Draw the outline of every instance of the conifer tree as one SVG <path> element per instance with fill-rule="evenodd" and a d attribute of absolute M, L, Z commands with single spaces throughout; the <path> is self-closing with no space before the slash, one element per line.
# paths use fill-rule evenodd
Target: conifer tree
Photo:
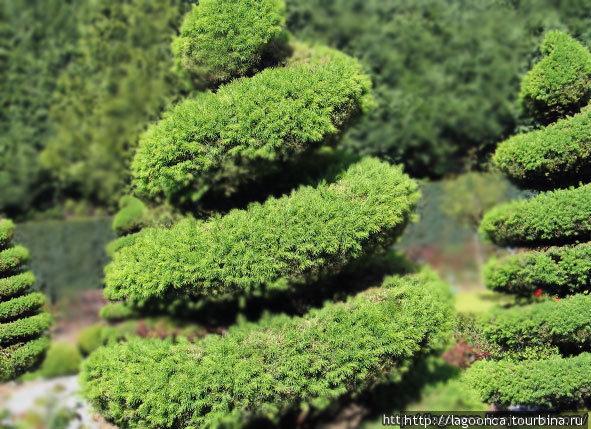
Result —
<path fill-rule="evenodd" d="M 556 409 L 572 409 L 589 405 L 591 398 L 591 298 L 588 294 L 591 287 L 591 266 L 589 262 L 591 233 L 591 188 L 588 184 L 591 141 L 589 107 L 578 109 L 588 101 L 589 94 L 591 54 L 575 40 L 562 33 L 550 32 L 542 45 L 543 58 L 523 80 L 521 95 L 526 107 L 538 118 L 545 119 L 563 116 L 557 121 L 532 132 L 515 136 L 500 144 L 493 159 L 494 164 L 518 184 L 545 191 L 530 199 L 514 201 L 496 207 L 486 214 L 479 228 L 486 239 L 500 246 L 524 247 L 528 250 L 488 263 L 485 273 L 487 286 L 494 290 L 532 299 L 533 303 L 492 311 L 485 322 L 483 335 L 498 348 L 495 358 L 478 362 L 468 370 L 467 380 L 479 390 L 484 400 L 504 406 L 546 407 Z"/>
<path fill-rule="evenodd" d="M 14 231 L 14 225 L 10 220 L 0 219 L 0 382 L 8 381 L 18 376 L 38 363 L 49 345 L 49 338 L 45 335 L 52 322 L 51 315 L 43 310 L 45 303 L 45 298 L 42 293 L 29 291 L 35 280 L 33 273 L 22 268 L 29 258 L 29 253 L 27 249 L 21 246 L 11 244 Z"/>
<path fill-rule="evenodd" d="M 395 276 L 342 302 L 327 303 L 302 315 L 265 315 L 257 322 L 238 321 L 224 336 L 209 335 L 198 341 L 137 339 L 96 349 L 83 366 L 81 377 L 84 394 L 105 417 L 123 427 L 162 428 L 187 427 L 237 427 L 263 417 L 276 423 L 288 411 L 326 408 L 342 398 L 407 372 L 417 356 L 439 350 L 445 343 L 451 326 L 449 288 L 429 271 L 405 277 Z M 179 65 L 214 87 L 171 108 L 142 135 L 132 168 L 136 193 L 143 197 L 180 206 L 198 205 L 211 193 L 234 197 L 255 181 L 274 180 L 277 165 L 299 159 L 322 145 L 333 145 L 342 131 L 371 106 L 370 81 L 356 60 L 327 47 L 302 45 L 287 38 L 284 28 L 284 4 L 278 0 L 204 0 L 187 15 L 173 47 Z M 130 316 L 154 303 L 248 296 L 302 290 L 315 294 L 314 284 L 342 272 L 344 268 L 392 245 L 412 217 L 419 195 L 416 184 L 398 167 L 367 157 L 313 186 L 301 186 L 286 193 L 199 220 L 189 215 L 168 227 L 150 219 L 150 208 L 131 198 L 125 199 L 114 226 L 120 234 L 130 233 L 110 247 L 114 261 L 106 267 L 105 297 L 116 304 L 102 315 Z"/>

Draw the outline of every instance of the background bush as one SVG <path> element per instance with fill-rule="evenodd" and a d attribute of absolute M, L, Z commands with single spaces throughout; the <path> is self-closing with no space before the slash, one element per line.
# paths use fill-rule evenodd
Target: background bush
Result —
<path fill-rule="evenodd" d="M 40 375 L 46 378 L 51 378 L 75 374 L 79 371 L 82 360 L 81 354 L 75 346 L 69 343 L 52 343 L 47 352 L 46 356 L 41 365 L 39 371 Z"/>

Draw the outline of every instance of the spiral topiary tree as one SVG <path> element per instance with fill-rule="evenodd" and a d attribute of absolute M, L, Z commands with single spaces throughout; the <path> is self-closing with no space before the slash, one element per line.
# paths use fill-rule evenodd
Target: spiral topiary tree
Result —
<path fill-rule="evenodd" d="M 477 362 L 467 373 L 468 381 L 477 388 L 486 401 L 506 406 L 516 405 L 565 409 L 587 406 L 591 400 L 591 303 L 591 262 L 591 187 L 580 183 L 589 180 L 591 161 L 590 109 L 586 108 L 535 131 L 515 136 L 500 144 L 493 159 L 495 165 L 517 183 L 538 189 L 559 188 L 541 193 L 531 199 L 515 201 L 495 207 L 484 216 L 480 229 L 485 238 L 498 245 L 526 247 L 527 251 L 489 262 L 485 272 L 486 285 L 493 290 L 542 301 L 493 311 L 484 325 L 484 336 L 499 348 L 498 359 Z M 591 54 L 578 43 L 564 34 L 551 32 L 542 45 L 543 52 L 551 51 L 550 58 L 543 59 L 523 81 L 522 93 L 537 94 L 538 117 L 568 112 L 574 106 L 584 104 L 588 99 L 589 66 Z"/>
<path fill-rule="evenodd" d="M 299 316 L 267 315 L 257 322 L 238 321 L 224 336 L 210 335 L 196 341 L 135 339 L 95 350 L 83 365 L 81 378 L 84 394 L 105 417 L 123 427 L 159 428 L 194 427 L 236 427 L 264 418 L 277 422 L 286 412 L 328 408 L 340 399 L 408 371 L 417 356 L 439 350 L 446 342 L 452 320 L 449 288 L 432 273 L 424 272 L 405 277 L 388 277 L 380 287 L 372 287 L 342 302 L 328 303 Z M 255 180 L 270 180 L 284 162 L 296 160 L 322 145 L 332 145 L 346 126 L 371 106 L 370 81 L 356 60 L 326 47 L 311 47 L 288 41 L 284 29 L 283 3 L 277 0 L 203 0 L 187 16 L 174 46 L 179 64 L 216 88 L 175 105 L 142 136 L 132 168 L 137 195 L 177 205 L 199 204 L 208 193 L 234 196 Z M 105 298 L 115 302 L 102 316 L 115 319 L 125 318 L 153 303 L 285 293 L 285 300 L 294 289 L 316 294 L 314 285 L 367 256 L 391 246 L 410 220 L 419 196 L 416 184 L 398 167 L 368 157 L 348 166 L 344 171 L 313 186 L 300 186 L 289 193 L 199 220 L 189 216 L 166 227 L 149 220 L 149 209 L 128 198 L 116 223 L 121 233 L 140 231 L 123 237 L 109 247 L 114 259 L 105 270 Z"/>
<path fill-rule="evenodd" d="M 35 280 L 33 273 L 22 269 L 29 259 L 29 253 L 27 249 L 21 246 L 11 244 L 14 231 L 14 225 L 10 220 L 0 219 L 0 381 L 4 382 L 14 378 L 36 365 L 40 360 L 49 346 L 49 338 L 45 335 L 52 322 L 51 315 L 43 310 L 45 303 L 45 298 L 43 294 L 29 291 Z"/>

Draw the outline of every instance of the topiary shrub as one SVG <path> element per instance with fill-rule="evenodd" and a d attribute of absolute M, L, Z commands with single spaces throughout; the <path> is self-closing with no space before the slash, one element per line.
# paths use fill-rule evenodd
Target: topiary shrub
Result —
<path fill-rule="evenodd" d="M 330 146 L 348 124 L 371 105 L 370 82 L 357 61 L 332 49 L 291 44 L 290 57 L 256 74 L 267 38 L 248 46 L 251 58 L 236 58 L 227 50 L 241 50 L 243 26 L 252 16 L 242 17 L 242 8 L 266 11 L 245 35 L 276 34 L 274 27 L 261 32 L 259 25 L 275 25 L 275 2 L 210 0 L 199 4 L 188 17 L 180 41 L 180 62 L 206 72 L 213 87 L 222 79 L 247 74 L 173 107 L 143 135 L 132 167 L 136 192 L 158 204 L 162 197 L 186 213 L 186 219 L 167 225 L 143 223 L 140 232 L 120 238 L 109 249 L 114 261 L 105 268 L 105 298 L 115 302 L 105 307 L 100 316 L 111 321 L 164 313 L 199 318 L 208 329 L 223 328 L 224 335 L 210 335 L 193 343 L 173 337 L 199 337 L 204 331 L 153 329 L 139 321 L 136 335 L 171 337 L 166 340 L 136 339 L 115 327 L 107 333 L 109 345 L 91 352 L 80 378 L 85 395 L 106 418 L 121 426 L 146 428 L 235 426 L 261 418 L 277 421 L 291 411 L 324 408 L 411 368 L 416 357 L 441 350 L 450 332 L 450 299 L 448 287 L 430 273 L 386 280 L 383 287 L 366 290 L 355 284 L 355 298 L 345 299 L 352 285 L 338 283 L 348 275 L 357 276 L 366 284 L 377 285 L 384 276 L 357 268 L 392 245 L 408 223 L 419 196 L 416 184 L 399 168 L 372 158 L 323 164 L 324 179 L 305 180 L 305 165 L 319 169 L 317 146 Z M 254 322 L 239 322 L 225 331 L 218 315 L 228 306 L 231 314 L 251 315 Z M 279 307 L 292 315 L 262 316 L 264 309 L 277 311 Z M 321 306 L 326 289 L 337 288 L 326 296 L 342 301 Z M 264 186 L 283 174 L 287 186 Z M 294 182 L 313 184 L 294 189 Z M 375 266 L 394 265 L 380 259 Z M 214 212 L 207 220 L 197 217 Z M 236 199 L 226 205 L 224 198 Z"/>
<path fill-rule="evenodd" d="M 15 378 L 37 364 L 40 360 L 49 345 L 49 340 L 44 335 L 52 323 L 52 317 L 42 310 L 45 304 L 45 298 L 43 294 L 29 291 L 35 280 L 34 275 L 29 271 L 24 271 L 23 266 L 29 261 L 29 252 L 23 246 L 11 246 L 11 241 L 14 234 L 14 225 L 11 221 L 0 219 L 0 381 L 6 381 Z"/>
<path fill-rule="evenodd" d="M 415 354 L 441 348 L 445 344 L 453 324 L 450 289 L 431 272 L 410 277 L 389 277 L 380 288 L 369 289 L 344 302 L 330 303 L 301 317 L 269 316 L 256 323 L 243 322 L 230 328 L 225 336 L 209 336 L 195 343 L 154 340 L 136 340 L 100 349 L 84 363 L 81 377 L 85 396 L 110 420 L 124 427 L 234 427 L 260 416 L 276 421 L 286 411 L 311 406 L 322 410 L 344 394 L 357 392 L 381 380 L 405 373 Z"/>
<path fill-rule="evenodd" d="M 591 187 L 587 184 L 580 187 L 543 192 L 532 199 L 513 202 L 496 207 L 484 216 L 480 229 L 485 238 L 499 245 L 528 246 L 531 250 L 489 262 L 485 272 L 486 284 L 491 289 L 530 297 L 533 303 L 494 310 L 485 319 L 483 334 L 487 341 L 499 348 L 490 359 L 478 362 L 468 369 L 466 376 L 468 382 L 479 391 L 484 400 L 503 406 L 522 406 L 534 408 L 579 409 L 591 404 L 590 356 L 587 352 L 591 351 L 591 298 L 588 294 L 590 268 L 589 259 L 591 232 Z M 566 177 L 583 179 L 591 164 L 586 153 L 590 120 L 589 111 L 587 107 L 580 115 L 564 119 L 543 129 L 512 138 L 500 145 L 494 162 L 514 179 L 542 189 L 559 184 Z M 548 55 L 524 78 L 522 95 L 537 107 L 542 106 L 547 117 L 565 114 L 588 101 L 591 55 L 577 43 L 562 33 L 549 33 L 541 49 Z M 553 299 L 542 296 L 544 292 L 556 295 Z"/>
<path fill-rule="evenodd" d="M 520 99 L 527 110 L 533 115 L 546 122 L 551 122 L 566 115 L 575 113 L 588 102 L 591 95 L 591 53 L 577 41 L 564 33 L 556 31 L 551 31 L 546 36 L 540 48 L 543 57 L 524 78 L 521 86 Z"/>
<path fill-rule="evenodd" d="M 79 372 L 82 357 L 76 346 L 68 343 L 52 343 L 40 367 L 39 372 L 44 378 L 51 378 L 75 374 Z"/>

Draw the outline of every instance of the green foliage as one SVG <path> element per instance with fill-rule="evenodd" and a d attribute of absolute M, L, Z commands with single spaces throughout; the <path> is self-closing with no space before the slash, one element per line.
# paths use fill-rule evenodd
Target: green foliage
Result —
<path fill-rule="evenodd" d="M 0 381 L 4 382 L 12 379 L 37 365 L 41 360 L 50 344 L 49 338 L 45 337 L 41 337 L 30 341 L 12 344 L 8 346 L 0 346 Z"/>
<path fill-rule="evenodd" d="M 52 204 L 57 185 L 50 179 L 49 173 L 40 162 L 39 153 L 45 146 L 52 133 L 52 125 L 49 119 L 49 111 L 57 85 L 57 77 L 68 63 L 74 51 L 78 35 L 77 22 L 73 17 L 80 6 L 82 0 L 26 0 L 12 1 L 0 1 L 0 106 L 0 194 L 0 213 L 16 216 L 25 216 L 36 210 L 41 210 Z"/>
<path fill-rule="evenodd" d="M 491 259 L 484 269 L 484 276 L 487 287 L 493 290 L 527 296 L 532 296 L 537 289 L 561 296 L 574 293 L 587 291 L 591 289 L 591 243 L 585 243 L 574 246 L 552 247 L 545 250 L 524 252 L 500 259 Z"/>
<path fill-rule="evenodd" d="M 496 150 L 493 160 L 494 165 L 516 182 L 530 187 L 545 189 L 566 183 L 575 184 L 579 181 L 587 179 L 591 171 L 589 167 L 591 151 L 591 109 L 584 109 L 581 113 L 560 120 L 544 128 L 515 136 L 501 143 Z"/>
<path fill-rule="evenodd" d="M 551 122 L 566 115 L 578 112 L 581 107 L 586 105 L 591 95 L 591 54 L 588 49 L 565 33 L 551 30 L 546 36 L 540 48 L 543 59 L 536 64 L 522 80 L 520 96 L 520 100 L 530 113 L 547 122 Z"/>
<path fill-rule="evenodd" d="M 534 247 L 554 244 L 563 246 L 517 254 L 499 261 L 493 260 L 486 266 L 485 275 L 488 288 L 524 295 L 540 296 L 543 290 L 562 295 L 575 295 L 522 306 L 493 310 L 485 321 L 483 333 L 487 340 L 500 346 L 493 356 L 502 360 L 478 362 L 467 371 L 467 381 L 479 391 L 484 400 L 504 406 L 546 407 L 556 409 L 576 409 L 590 401 L 591 381 L 588 376 L 591 360 L 591 355 L 587 354 L 591 345 L 591 298 L 588 294 L 589 243 L 577 244 L 591 240 L 591 186 L 578 183 L 580 187 L 544 192 L 529 200 L 516 201 L 496 207 L 484 216 L 480 229 L 484 237 L 497 244 Z M 559 121 L 545 128 L 512 138 L 500 145 L 493 161 L 515 181 L 543 188 L 560 186 L 565 181 L 584 180 L 587 174 L 587 150 L 589 109 L 579 114 Z M 578 110 L 580 106 L 588 101 L 591 87 L 591 53 L 565 34 L 551 31 L 542 45 L 542 52 L 546 55 L 523 80 L 521 99 L 544 120 L 551 121 Z"/>
<path fill-rule="evenodd" d="M 591 186 L 585 185 L 577 188 L 562 189 L 546 192 L 528 200 L 518 200 L 496 206 L 485 215 L 480 226 L 479 230 L 484 238 L 498 245 L 521 245 L 532 246 L 548 244 L 566 244 L 591 239 L 591 213 L 589 209 L 591 205 Z"/>
<path fill-rule="evenodd" d="M 52 324 L 53 320 L 50 314 L 44 312 L 39 314 L 21 319 L 11 322 L 2 324 L 2 329 L 0 332 L 0 346 L 5 346 L 13 343 L 31 339 L 39 336 L 45 332 Z"/>
<path fill-rule="evenodd" d="M 282 0 L 200 0 L 186 16 L 180 29 L 180 35 L 173 42 L 173 52 L 181 66 L 205 80 L 216 83 L 255 72 L 260 65 L 265 66 L 269 57 L 274 58 L 279 45 L 286 41 L 285 24 L 285 6 Z"/>
<path fill-rule="evenodd" d="M 207 221 L 184 220 L 167 229 L 146 229 L 139 233 L 133 244 L 122 248 L 114 254 L 114 261 L 105 268 L 105 297 L 111 300 L 129 299 L 133 301 L 174 296 L 179 294 L 208 295 L 249 292 L 262 288 L 283 288 L 289 283 L 306 282 L 340 270 L 345 264 L 359 258 L 371 250 L 392 244 L 408 222 L 418 199 L 415 183 L 402 173 L 400 169 L 374 159 L 368 158 L 349 168 L 338 181 L 332 184 L 321 184 L 317 188 L 301 187 L 290 195 L 277 199 L 271 198 L 263 204 L 254 203 L 245 210 L 234 210 L 222 217 L 216 216 Z"/>
<path fill-rule="evenodd" d="M 141 228 L 143 215 L 146 208 L 142 201 L 130 195 L 125 195 L 119 201 L 119 210 L 113 219 L 113 229 L 116 234 L 120 236 L 136 232 Z"/>
<path fill-rule="evenodd" d="M 132 318 L 136 315 L 135 311 L 130 307 L 124 303 L 111 303 L 102 307 L 99 314 L 102 319 L 108 322 L 116 322 Z"/>
<path fill-rule="evenodd" d="M 102 337 L 104 326 L 96 324 L 98 325 L 89 326 L 80 331 L 77 340 L 77 345 L 78 349 L 82 355 L 86 356 L 88 355 L 99 347 L 103 345 L 103 337 Z"/>
<path fill-rule="evenodd" d="M 506 349 L 515 350 L 533 346 L 558 346 L 562 348 L 568 347 L 572 351 L 590 350 L 591 342 L 591 327 L 589 323 L 591 319 L 591 296 L 579 294 L 556 301 L 547 301 L 526 306 L 516 306 L 509 309 L 497 309 L 491 312 L 483 328 L 483 333 L 488 340 Z"/>
<path fill-rule="evenodd" d="M 22 273 L 18 274 L 8 277 L 0 278 L 0 301 L 20 295 L 34 285 L 35 281 L 35 277 L 33 273 L 29 271 Z"/>
<path fill-rule="evenodd" d="M 14 270 L 26 263 L 30 257 L 29 250 L 22 246 L 15 246 L 4 250 L 0 251 L 0 275 L 4 276 L 8 274 L 14 273 Z"/>
<path fill-rule="evenodd" d="M 258 416 L 276 420 L 279 414 L 288 410 L 310 406 L 322 409 L 347 392 L 357 392 L 392 373 L 400 373 L 418 353 L 441 348 L 447 340 L 451 327 L 451 295 L 448 287 L 430 272 L 410 277 L 389 277 L 380 288 L 369 289 L 344 302 L 326 304 L 323 308 L 311 311 L 303 317 L 267 316 L 257 323 L 242 322 L 230 328 L 225 336 L 210 335 L 195 343 L 152 340 L 136 340 L 99 349 L 84 363 L 81 375 L 82 388 L 85 395 L 106 417 L 125 427 L 210 427 L 243 423 Z"/>
<path fill-rule="evenodd" d="M 11 220 L 5 219 L 0 219 L 0 248 L 4 248 L 12 241 L 14 234 L 14 224 Z"/>
<path fill-rule="evenodd" d="M 41 293 L 27 293 L 34 281 L 34 274 L 23 271 L 23 265 L 29 260 L 29 253 L 27 249 L 21 246 L 12 246 L 11 241 L 14 229 L 13 222 L 6 220 L 0 220 L 0 383 L 9 380 L 19 375 L 37 363 L 47 347 L 48 342 L 43 336 L 53 321 L 50 314 L 41 311 L 46 299 Z"/>
<path fill-rule="evenodd" d="M 475 151 L 487 149 L 499 139 L 513 130 L 519 113 L 516 104 L 520 76 L 528 64 L 529 57 L 537 45 L 537 31 L 552 19 L 554 6 L 527 8 L 526 1 L 519 2 L 519 6 L 502 4 L 498 1 L 402 0 L 292 0 L 287 2 L 289 28 L 298 38 L 326 43 L 358 58 L 370 68 L 378 106 L 372 114 L 356 126 L 344 139 L 343 146 L 360 153 L 384 156 L 394 162 L 403 162 L 411 174 L 421 177 L 439 177 L 451 172 L 460 172 L 466 164 L 460 160 Z M 578 19 L 579 9 L 571 14 Z"/>
<path fill-rule="evenodd" d="M 64 191 L 71 195 L 110 206 L 115 206 L 129 181 L 128 168 L 138 137 L 146 126 L 187 84 L 174 70 L 170 45 L 187 2 L 183 0 L 92 0 L 84 2 L 69 20 L 78 22 L 80 34 L 76 54 L 60 75 L 56 97 L 51 107 L 50 116 L 56 130 L 42 154 L 42 162 L 55 173 Z"/>
<path fill-rule="evenodd" d="M 371 102 L 370 89 L 371 83 L 356 60 L 336 51 L 320 47 L 312 50 L 304 48 L 290 59 L 285 67 L 268 69 L 250 78 L 239 79 L 223 86 L 216 92 L 204 92 L 191 99 L 186 99 L 164 114 L 163 119 L 150 127 L 142 137 L 133 164 L 134 183 L 139 194 L 154 198 L 162 194 L 173 199 L 184 197 L 188 191 L 191 201 L 196 201 L 211 188 L 230 194 L 238 184 L 263 173 L 265 164 L 291 159 L 337 135 L 340 129 L 359 113 L 366 110 Z"/>
<path fill-rule="evenodd" d="M 78 373 L 82 361 L 82 357 L 79 351 L 74 345 L 67 343 L 52 343 L 40 367 L 39 371 L 42 376 L 46 378 L 51 378 L 74 374 Z"/>
<path fill-rule="evenodd" d="M 45 303 L 45 297 L 42 293 L 36 292 L 26 295 L 20 296 L 4 302 L 0 302 L 0 322 L 4 322 L 23 317 L 41 308 Z"/>
<path fill-rule="evenodd" d="M 537 408 L 546 407 L 560 410 L 575 409 L 582 409 L 586 406 L 591 388 L 591 354 L 583 353 L 577 356 L 566 358 L 557 357 L 543 360 L 513 361 L 504 360 L 498 361 L 480 361 L 475 363 L 465 375 L 467 382 L 478 390 L 480 395 L 486 402 L 500 404 L 505 406 L 518 405 Z"/>

